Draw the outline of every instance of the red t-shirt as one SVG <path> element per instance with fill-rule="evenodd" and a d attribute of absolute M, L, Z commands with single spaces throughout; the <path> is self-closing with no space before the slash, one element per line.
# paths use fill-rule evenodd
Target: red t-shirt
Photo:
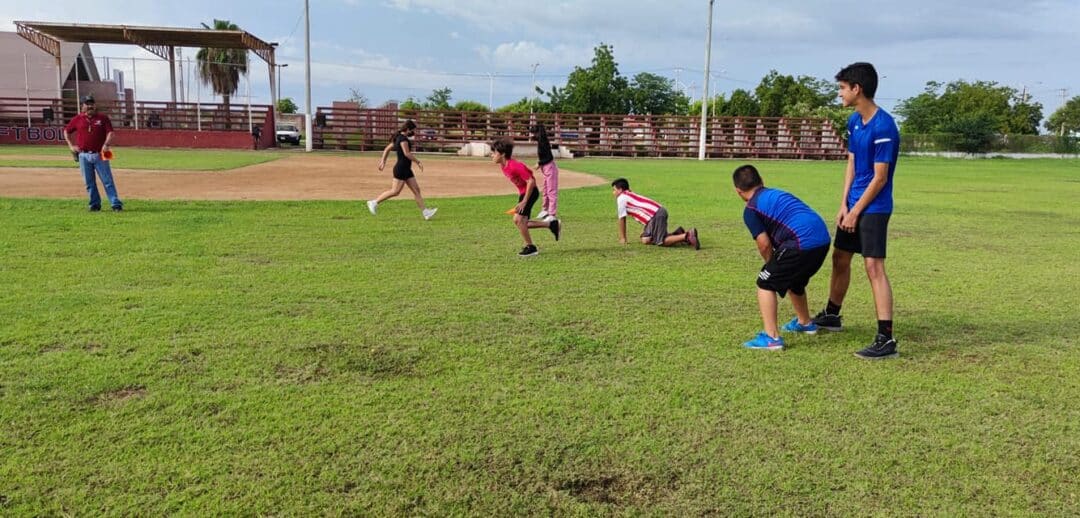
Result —
<path fill-rule="evenodd" d="M 528 181 L 534 177 L 531 172 L 523 163 L 509 158 L 506 163 L 501 169 L 504 174 L 517 188 L 520 194 L 525 194 Z"/>
<path fill-rule="evenodd" d="M 80 151 L 97 153 L 101 151 L 106 139 L 107 134 L 113 131 L 110 119 L 105 115 L 99 112 L 92 116 L 81 113 L 72 119 L 65 128 L 66 133 L 76 132 L 76 146 Z"/>

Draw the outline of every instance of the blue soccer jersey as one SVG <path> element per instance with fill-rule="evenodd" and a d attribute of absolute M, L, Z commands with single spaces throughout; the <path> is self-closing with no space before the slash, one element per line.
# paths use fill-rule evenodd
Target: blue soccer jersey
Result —
<path fill-rule="evenodd" d="M 790 193 L 776 189 L 760 188 L 748 201 L 744 210 L 744 221 L 753 239 L 763 232 L 768 234 L 774 250 L 786 249 L 807 250 L 829 245 L 830 237 L 824 220 L 806 204 Z"/>
<path fill-rule="evenodd" d="M 864 124 L 859 113 L 853 113 L 848 122 L 849 140 L 848 149 L 854 156 L 854 178 L 847 199 L 847 206 L 849 210 L 856 204 L 867 188 L 874 177 L 874 163 L 888 163 L 888 178 L 886 184 L 873 200 L 864 208 L 863 213 L 893 213 L 893 176 L 897 161 L 900 145 L 900 139 L 896 121 L 884 110 L 879 108 L 868 123 Z"/>

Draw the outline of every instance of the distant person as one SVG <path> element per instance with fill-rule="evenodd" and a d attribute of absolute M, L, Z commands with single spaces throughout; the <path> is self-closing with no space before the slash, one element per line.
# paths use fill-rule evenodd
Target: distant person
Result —
<path fill-rule="evenodd" d="M 537 215 L 538 219 L 546 221 L 557 219 L 558 185 L 559 170 L 555 162 L 552 150 L 544 124 L 539 122 L 534 126 L 530 128 L 530 133 L 536 136 L 537 146 L 538 162 L 537 166 L 544 179 L 542 209 Z"/>
<path fill-rule="evenodd" d="M 620 178 L 612 182 L 612 193 L 616 200 L 618 215 L 618 227 L 619 241 L 622 245 L 627 243 L 626 220 L 628 216 L 633 218 L 645 226 L 639 238 L 642 244 L 664 246 L 689 245 L 696 249 L 700 249 L 697 228 L 692 228 L 687 232 L 681 227 L 676 228 L 672 233 L 668 234 L 668 211 L 657 202 L 631 191 L 628 180 Z"/>
<path fill-rule="evenodd" d="M 372 215 L 376 215 L 378 205 L 385 200 L 399 195 L 403 187 L 407 185 L 413 193 L 417 205 L 424 219 L 429 220 L 433 217 L 438 209 L 427 209 L 412 169 L 412 164 L 415 163 L 422 173 L 424 169 L 422 164 L 412 152 L 409 138 L 415 135 L 416 123 L 408 119 L 395 134 L 385 148 L 378 166 L 379 172 L 384 169 L 388 155 L 392 149 L 396 152 L 397 160 L 393 169 L 393 181 L 391 189 L 384 192 L 375 199 L 367 202 L 368 208 Z"/>
<path fill-rule="evenodd" d="M 108 116 L 97 112 L 95 100 L 91 94 L 81 98 L 81 113 L 77 114 L 65 127 L 64 136 L 71 152 L 76 156 L 89 197 L 89 211 L 94 212 L 101 211 L 101 200 L 95 176 L 99 177 L 111 206 L 112 210 L 118 212 L 123 210 L 123 204 L 118 195 L 114 181 L 109 160 L 103 158 L 102 154 L 108 152 L 114 135 L 113 127 Z M 72 143 L 71 133 L 75 134 L 76 142 Z"/>
<path fill-rule="evenodd" d="M 764 327 L 754 338 L 743 344 L 747 348 L 774 350 L 782 349 L 785 345 L 778 326 L 777 307 L 777 295 L 783 297 L 789 292 L 796 317 L 782 327 L 784 331 L 815 334 L 819 328 L 811 321 L 806 296 L 806 286 L 822 265 L 829 251 L 830 237 L 824 220 L 816 212 L 795 196 L 782 190 L 766 188 L 756 167 L 744 164 L 733 172 L 733 181 L 736 193 L 746 202 L 743 219 L 765 263 L 757 276 L 757 299 Z"/>
<path fill-rule="evenodd" d="M 261 126 L 257 125 L 252 125 L 251 129 L 251 133 L 253 137 L 253 149 L 258 151 L 260 142 L 262 130 Z"/>
<path fill-rule="evenodd" d="M 893 177 L 900 147 L 900 138 L 896 122 L 887 112 L 876 105 L 874 99 L 878 84 L 878 74 L 870 63 L 859 62 L 846 66 L 835 75 L 843 106 L 856 109 L 848 121 L 849 143 L 842 202 L 837 217 L 837 230 L 834 243 L 829 300 L 826 307 L 813 320 L 818 327 L 837 332 L 842 328 L 840 310 L 850 283 L 851 263 L 854 254 L 862 254 L 875 304 L 878 327 L 874 342 L 854 354 L 863 359 L 884 359 L 898 356 L 897 343 L 893 335 L 893 294 L 885 268 L 888 223 L 893 209 Z"/>
<path fill-rule="evenodd" d="M 513 220 L 524 241 L 524 246 L 518 255 L 523 258 L 538 255 L 538 249 L 533 242 L 530 232 L 530 228 L 548 228 L 557 242 L 560 237 L 561 225 L 559 219 L 552 219 L 548 221 L 532 220 L 531 215 L 533 207 L 539 196 L 539 192 L 533 172 L 522 163 L 512 158 L 514 143 L 508 138 L 502 138 L 493 143 L 491 156 L 493 162 L 500 166 L 503 173 L 515 186 L 519 192 L 518 203 L 515 207 L 516 212 Z"/>

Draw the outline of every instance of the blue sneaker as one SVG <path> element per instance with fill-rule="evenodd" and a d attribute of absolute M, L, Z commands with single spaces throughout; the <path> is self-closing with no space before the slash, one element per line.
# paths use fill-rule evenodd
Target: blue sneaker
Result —
<path fill-rule="evenodd" d="M 785 344 L 781 336 L 775 339 L 769 336 L 763 331 L 757 334 L 753 339 L 743 344 L 746 348 L 754 349 L 777 350 L 782 350 Z"/>
<path fill-rule="evenodd" d="M 805 325 L 800 324 L 797 317 L 796 317 L 782 327 L 782 331 L 789 332 L 803 333 L 812 335 L 817 333 L 819 328 L 813 321 Z"/>

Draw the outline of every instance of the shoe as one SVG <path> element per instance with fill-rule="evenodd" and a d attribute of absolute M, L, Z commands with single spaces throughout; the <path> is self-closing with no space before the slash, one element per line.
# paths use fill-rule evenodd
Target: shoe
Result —
<path fill-rule="evenodd" d="M 518 253 L 519 257 L 529 257 L 538 255 L 538 248 L 534 245 L 527 245 Z"/>
<path fill-rule="evenodd" d="M 558 219 L 556 215 L 552 214 L 548 214 L 547 216 L 542 218 L 544 220 L 542 221 L 550 222 Z"/>
<path fill-rule="evenodd" d="M 554 219 L 549 222 L 549 229 L 552 233 L 556 241 L 558 241 L 560 237 L 561 225 L 559 219 Z"/>
<path fill-rule="evenodd" d="M 873 343 L 862 350 L 854 353 L 857 357 L 864 359 L 875 360 L 888 359 L 898 357 L 897 344 L 896 339 L 888 338 L 881 334 L 877 334 Z"/>
<path fill-rule="evenodd" d="M 429 220 L 434 216 L 438 209 L 437 208 L 433 208 L 431 209 L 426 209 L 422 210 L 422 214 L 425 220 Z"/>
<path fill-rule="evenodd" d="M 99 207 L 89 207 L 89 212 L 98 212 L 102 209 Z"/>
<path fill-rule="evenodd" d="M 812 321 L 808 324 L 804 325 L 799 323 L 798 317 L 796 317 L 782 327 L 782 331 L 790 332 L 803 333 L 812 335 L 818 333 L 818 326 Z"/>
<path fill-rule="evenodd" d="M 537 219 L 540 220 L 545 220 L 549 215 L 549 213 L 545 210 L 541 210 L 537 215 Z"/>
<path fill-rule="evenodd" d="M 687 242 L 696 250 L 700 250 L 700 242 L 698 238 L 698 233 L 696 228 L 691 228 L 687 233 Z"/>
<path fill-rule="evenodd" d="M 810 321 L 819 328 L 834 332 L 842 331 L 842 317 L 839 315 L 827 314 L 825 310 L 822 310 Z"/>
<path fill-rule="evenodd" d="M 782 337 L 772 338 L 763 331 L 757 334 L 753 339 L 744 343 L 744 347 L 752 349 L 777 350 L 782 350 L 785 344 Z"/>
<path fill-rule="evenodd" d="M 123 207 L 120 205 L 115 206 L 111 207 L 111 210 L 115 212 L 119 212 L 123 211 Z"/>
<path fill-rule="evenodd" d="M 367 201 L 367 206 L 370 212 L 374 217 L 375 214 L 376 216 L 378 203 L 374 200 L 371 200 Z"/>
<path fill-rule="evenodd" d="M 671 235 L 674 235 L 685 234 L 686 232 L 684 228 L 680 226 L 676 228 L 672 233 L 671 231 Z"/>

